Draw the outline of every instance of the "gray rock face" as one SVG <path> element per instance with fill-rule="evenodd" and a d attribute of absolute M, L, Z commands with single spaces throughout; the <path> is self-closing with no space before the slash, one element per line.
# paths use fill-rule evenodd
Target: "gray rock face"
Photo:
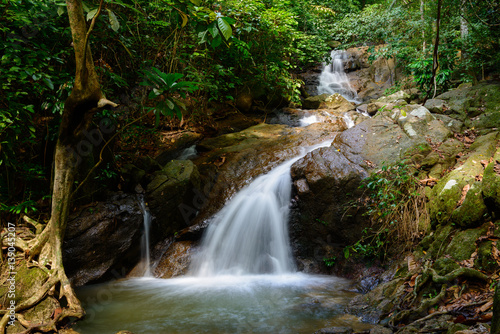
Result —
<path fill-rule="evenodd" d="M 136 197 L 122 194 L 115 194 L 106 202 L 100 202 L 93 206 L 88 206 L 78 213 L 70 217 L 63 244 L 63 259 L 66 272 L 73 285 L 78 286 L 90 283 L 122 277 L 140 260 L 140 240 L 142 233 L 143 216 Z"/>
<path fill-rule="evenodd" d="M 146 192 L 146 199 L 150 210 L 156 221 L 153 227 L 153 242 L 158 241 L 189 225 L 192 217 L 198 209 L 195 202 L 201 189 L 200 176 L 197 168 L 191 160 L 174 160 L 166 164 L 161 171 L 156 172 L 153 180 L 147 185 Z"/>

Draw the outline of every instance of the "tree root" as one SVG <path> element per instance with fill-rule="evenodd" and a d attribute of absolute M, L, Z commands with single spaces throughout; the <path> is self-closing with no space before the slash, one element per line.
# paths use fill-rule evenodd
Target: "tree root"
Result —
<path fill-rule="evenodd" d="M 395 314 L 391 320 L 392 325 L 410 320 L 411 318 L 415 319 L 415 317 L 426 312 L 430 308 L 440 303 L 445 297 L 449 283 L 453 281 L 459 277 L 463 277 L 480 280 L 487 282 L 490 280 L 488 276 L 475 269 L 464 267 L 456 269 L 445 275 L 439 275 L 433 268 L 425 268 L 422 273 L 416 278 L 413 293 L 413 301 L 409 304 L 411 305 L 417 302 L 419 293 L 426 285 L 426 283 L 431 282 L 435 284 L 441 284 L 441 291 L 436 297 L 427 299 L 421 301 L 418 307 L 414 307 L 410 309 L 402 310 Z M 415 320 L 414 322 L 421 321 L 428 317 L 446 313 L 447 312 L 435 312 L 436 314 L 429 315 L 423 318 Z"/>
<path fill-rule="evenodd" d="M 488 276 L 474 269 L 465 267 L 460 268 L 456 269 L 449 273 L 443 276 L 438 275 L 436 271 L 431 268 L 427 269 L 428 273 L 429 273 L 431 278 L 434 283 L 441 284 L 450 282 L 461 276 L 467 277 L 473 279 L 478 279 L 487 282 L 490 280 Z"/>
<path fill-rule="evenodd" d="M 419 307 L 412 309 L 408 310 L 404 310 L 395 314 L 390 322 L 392 326 L 398 323 L 403 322 L 410 318 L 412 316 L 421 314 L 427 311 L 431 307 L 438 304 L 440 302 L 445 298 L 447 289 L 447 284 L 443 284 L 440 292 L 436 297 L 424 300 Z"/>

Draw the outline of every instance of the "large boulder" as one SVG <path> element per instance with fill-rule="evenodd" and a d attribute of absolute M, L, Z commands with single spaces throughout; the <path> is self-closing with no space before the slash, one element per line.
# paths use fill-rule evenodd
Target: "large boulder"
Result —
<path fill-rule="evenodd" d="M 361 180 L 380 167 L 392 165 L 406 159 L 411 159 L 416 162 L 426 161 L 426 168 L 430 169 L 440 161 L 429 158 L 425 160 L 433 151 L 429 141 L 438 145 L 445 141 L 447 146 L 462 145 L 450 139 L 451 133 L 445 125 L 439 121 L 424 107 L 413 105 L 401 107 L 391 104 L 382 109 L 373 117 L 337 135 L 330 148 L 324 148 L 311 152 L 292 166 L 292 176 L 296 195 L 290 228 L 293 247 L 301 269 L 311 268 L 314 272 L 321 269 L 323 260 L 337 247 L 354 243 L 360 238 L 364 228 L 369 226 L 368 217 L 363 215 L 363 210 L 352 210 L 352 203 L 361 197 L 363 191 L 359 189 Z M 456 152 L 449 147 L 450 155 Z"/>
<path fill-rule="evenodd" d="M 324 253 L 321 243 L 318 243 L 318 236 L 332 241 L 350 243 L 358 239 L 361 235 L 361 215 L 353 216 L 345 215 L 347 208 L 346 204 L 360 195 L 359 186 L 360 180 L 368 175 L 366 171 L 358 165 L 348 160 L 344 155 L 333 148 L 329 147 L 316 150 L 308 154 L 293 165 L 291 171 L 298 200 L 297 204 L 294 208 L 293 218 L 290 228 L 290 232 L 296 255 L 300 258 L 313 258 L 319 255 L 320 259 L 314 259 L 321 261 Z M 358 225 L 359 228 L 353 229 L 352 225 Z"/>
<path fill-rule="evenodd" d="M 442 178 L 432 190 L 429 195 L 429 208 L 432 221 L 436 224 L 445 224 L 454 223 L 459 226 L 466 227 L 473 227 L 482 221 L 483 217 L 488 211 L 483 199 L 483 187 L 486 186 L 488 196 L 490 197 L 489 187 L 491 187 L 490 172 L 488 171 L 486 180 L 482 178 L 484 169 L 482 161 L 488 162 L 496 151 L 496 147 L 498 143 L 498 132 L 494 132 L 477 138 L 474 143 L 470 146 L 468 154 L 459 161 L 455 169 Z"/>
<path fill-rule="evenodd" d="M 201 190 L 200 175 L 197 168 L 191 160 L 174 160 L 165 165 L 163 169 L 155 173 L 153 180 L 146 186 L 146 200 L 152 214 L 156 219 L 153 229 L 153 242 L 159 241 L 181 229 L 186 227 L 191 223 L 189 218 L 192 210 L 196 210 L 193 206 L 193 202 L 197 197 Z"/>
<path fill-rule="evenodd" d="M 498 83 L 484 82 L 476 86 L 464 85 L 436 97 L 436 99 L 427 101 L 426 106 L 432 109 L 433 112 L 442 113 L 464 122 L 467 127 L 473 127 L 485 131 L 490 131 L 500 127 L 500 86 Z"/>
<path fill-rule="evenodd" d="M 80 286 L 86 284 L 115 278 L 122 276 L 140 260 L 140 239 L 142 235 L 143 214 L 137 197 L 132 195 L 114 194 L 106 201 L 87 206 L 77 213 L 70 215 L 63 244 L 63 257 L 66 273 L 74 286 Z"/>

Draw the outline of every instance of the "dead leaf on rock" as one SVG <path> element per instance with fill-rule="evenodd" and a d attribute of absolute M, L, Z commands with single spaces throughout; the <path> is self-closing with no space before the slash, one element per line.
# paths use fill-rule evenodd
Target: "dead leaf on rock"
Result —
<path fill-rule="evenodd" d="M 470 189 L 470 185 L 468 184 L 464 186 L 462 190 L 462 196 L 458 203 L 456 207 L 458 207 L 462 205 L 465 199 L 467 194 Z"/>
<path fill-rule="evenodd" d="M 421 185 L 426 186 L 432 187 L 437 184 L 437 183 L 439 180 L 435 178 L 431 177 L 430 178 L 424 179 L 423 179 L 419 181 Z"/>
<path fill-rule="evenodd" d="M 483 178 L 483 174 L 480 174 L 475 176 L 475 180 L 481 182 Z"/>

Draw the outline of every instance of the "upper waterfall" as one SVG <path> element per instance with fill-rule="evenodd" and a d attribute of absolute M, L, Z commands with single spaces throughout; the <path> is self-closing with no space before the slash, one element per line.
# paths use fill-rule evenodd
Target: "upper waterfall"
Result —
<path fill-rule="evenodd" d="M 342 50 L 332 50 L 331 55 L 332 63 L 324 63 L 322 72 L 319 78 L 319 84 L 317 88 L 318 92 L 318 95 L 325 94 L 331 95 L 335 93 L 339 93 L 350 102 L 359 102 L 357 92 L 352 87 L 344 70 L 344 62 L 348 57 L 348 53 Z"/>

